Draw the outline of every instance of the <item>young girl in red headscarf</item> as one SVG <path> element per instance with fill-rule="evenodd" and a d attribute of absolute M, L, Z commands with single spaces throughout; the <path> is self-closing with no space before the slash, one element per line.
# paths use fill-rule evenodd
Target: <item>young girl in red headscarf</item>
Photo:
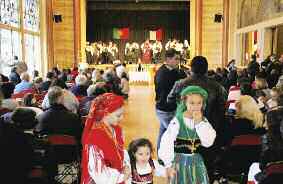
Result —
<path fill-rule="evenodd" d="M 106 93 L 97 97 L 96 97 L 92 104 L 86 123 L 83 134 L 82 141 L 83 146 L 82 159 L 82 173 L 81 184 L 115 184 L 122 183 L 128 179 L 130 175 L 130 170 L 128 167 L 124 167 L 124 142 L 121 127 L 118 125 L 122 118 L 123 112 L 123 97 L 110 93 Z"/>

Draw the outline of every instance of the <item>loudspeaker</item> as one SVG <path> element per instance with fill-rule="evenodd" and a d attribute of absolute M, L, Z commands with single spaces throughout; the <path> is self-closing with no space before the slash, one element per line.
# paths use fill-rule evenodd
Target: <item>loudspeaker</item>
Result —
<path fill-rule="evenodd" d="M 59 23 L 62 22 L 62 15 L 58 14 L 57 14 L 53 16 L 53 20 L 55 23 Z"/>
<path fill-rule="evenodd" d="M 215 14 L 214 21 L 214 22 L 219 23 L 221 23 L 223 19 L 223 15 L 221 14 Z"/>

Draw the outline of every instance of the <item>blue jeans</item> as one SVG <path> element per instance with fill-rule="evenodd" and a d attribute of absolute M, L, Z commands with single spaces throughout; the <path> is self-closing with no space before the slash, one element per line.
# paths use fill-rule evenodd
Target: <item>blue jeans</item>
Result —
<path fill-rule="evenodd" d="M 163 134 L 166 130 L 170 122 L 174 117 L 175 115 L 175 111 L 171 112 L 167 112 L 156 109 L 156 113 L 159 121 L 160 122 L 160 126 L 158 138 L 157 145 L 157 152 L 160 146 L 160 144 L 161 138 Z"/>

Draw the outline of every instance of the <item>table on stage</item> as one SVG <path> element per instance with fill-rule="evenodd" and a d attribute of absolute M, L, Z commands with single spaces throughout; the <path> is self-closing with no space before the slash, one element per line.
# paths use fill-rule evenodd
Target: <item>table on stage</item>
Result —
<path fill-rule="evenodd" d="M 145 84 L 152 85 L 154 82 L 154 78 L 155 72 L 160 65 L 152 64 L 142 64 L 139 72 L 138 69 L 139 68 L 137 64 L 129 64 L 126 66 L 129 76 L 129 83 L 132 84 Z M 106 70 L 109 67 L 113 67 L 113 65 L 109 65 L 111 64 L 107 65 L 90 65 L 91 68 L 94 68 Z"/>
<path fill-rule="evenodd" d="M 129 82 L 132 83 L 146 83 L 151 84 L 152 81 L 150 71 L 129 71 Z"/>

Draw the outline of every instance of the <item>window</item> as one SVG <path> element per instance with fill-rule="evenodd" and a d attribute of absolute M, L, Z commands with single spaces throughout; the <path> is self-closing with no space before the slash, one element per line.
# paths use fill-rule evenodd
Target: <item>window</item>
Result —
<path fill-rule="evenodd" d="M 9 74 L 12 67 L 18 62 L 22 61 L 28 64 L 28 71 L 30 74 L 35 70 L 40 71 L 41 67 L 41 55 L 40 32 L 40 0 L 1 0 L 0 3 L 0 73 L 7 75 Z"/>
<path fill-rule="evenodd" d="M 19 21 L 20 23 L 19 14 L 19 0 L 1 0 L 0 3 L 0 23 L 12 26 L 19 27 Z"/>

